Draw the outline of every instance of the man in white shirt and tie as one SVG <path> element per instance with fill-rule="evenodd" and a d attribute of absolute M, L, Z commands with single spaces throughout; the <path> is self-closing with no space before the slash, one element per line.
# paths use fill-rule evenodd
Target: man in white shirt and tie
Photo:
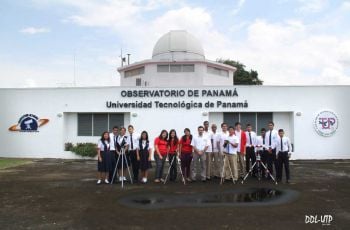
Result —
<path fill-rule="evenodd" d="M 222 170 L 224 167 L 224 146 L 223 148 L 224 143 L 227 138 L 229 134 L 228 130 L 227 129 L 227 125 L 226 123 L 222 123 L 221 126 L 222 131 L 220 133 L 217 140 L 217 146 L 219 153 L 219 162 L 220 160 L 219 169 L 220 169 L 219 172 L 220 174 L 218 175 L 215 176 L 221 178 L 221 174 L 220 176 Z M 227 172 L 227 175 L 229 175 L 229 172 Z M 226 176 L 226 171 L 225 174 Z"/>
<path fill-rule="evenodd" d="M 136 150 L 139 145 L 139 135 L 134 132 L 134 127 L 131 125 L 129 125 L 128 128 L 128 151 L 132 168 L 133 174 L 133 180 L 136 184 L 138 182 L 139 168 L 139 163 L 140 163 L 137 159 L 137 155 Z"/>
<path fill-rule="evenodd" d="M 255 132 L 251 130 L 253 129 L 252 128 L 251 124 L 247 124 L 246 127 L 246 135 L 247 139 L 246 146 L 246 172 L 248 173 L 250 169 L 250 160 L 252 165 L 255 163 L 256 159 L 255 151 L 256 141 L 257 136 Z M 256 167 L 254 167 L 252 176 L 256 177 Z"/>
<path fill-rule="evenodd" d="M 111 181 L 113 177 L 113 174 L 115 167 L 118 156 L 116 152 L 116 148 L 119 132 L 117 125 L 112 128 L 112 132 L 110 134 L 110 149 L 112 160 L 112 171 L 109 172 L 109 177 Z"/>
<path fill-rule="evenodd" d="M 208 142 L 207 136 L 204 135 L 204 127 L 199 125 L 198 130 L 198 135 L 193 137 L 193 138 L 191 142 L 191 146 L 193 146 L 194 151 L 193 155 L 192 168 L 192 181 L 196 181 L 196 178 L 198 161 L 200 161 L 201 169 L 201 178 L 202 182 L 206 182 L 206 157 L 205 152 L 207 151 L 209 144 L 209 140 Z"/>
<path fill-rule="evenodd" d="M 288 137 L 284 136 L 284 131 L 283 129 L 279 129 L 278 134 L 279 136 L 276 144 L 276 148 L 277 156 L 276 154 L 278 168 L 276 174 L 277 180 L 279 183 L 282 179 L 282 175 L 283 167 L 284 166 L 286 174 L 286 183 L 289 183 L 290 177 L 289 164 L 289 160 L 290 154 L 292 150 L 291 143 Z"/>
<path fill-rule="evenodd" d="M 265 141 L 268 153 L 267 156 L 267 167 L 271 174 L 273 174 L 273 164 L 274 166 L 277 174 L 277 170 L 278 166 L 276 163 L 276 144 L 278 137 L 278 133 L 275 129 L 274 131 L 274 124 L 271 120 L 268 124 L 268 130 L 266 133 L 265 137 Z"/>
<path fill-rule="evenodd" d="M 221 176 L 224 177 L 226 181 L 232 179 L 235 183 L 238 179 L 238 162 L 237 158 L 239 142 L 239 138 L 235 135 L 235 131 L 234 127 L 230 126 L 229 129 L 229 134 L 226 138 L 225 142 L 224 143 L 224 151 L 225 155 L 224 164 L 224 168 L 223 172 L 225 171 L 230 173 L 224 173 L 226 174 Z"/>
<path fill-rule="evenodd" d="M 266 166 L 267 164 L 267 160 L 268 152 L 266 146 L 266 139 L 265 141 L 266 134 L 266 130 L 267 129 L 263 128 L 261 130 L 261 136 L 257 136 L 255 151 L 256 153 L 260 155 L 261 162 Z M 265 175 L 268 176 L 265 174 L 265 170 L 262 170 L 262 176 L 264 179 Z"/>

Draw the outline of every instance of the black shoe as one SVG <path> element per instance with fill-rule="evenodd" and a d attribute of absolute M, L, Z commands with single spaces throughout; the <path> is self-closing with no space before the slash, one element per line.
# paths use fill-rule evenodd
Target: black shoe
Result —
<path fill-rule="evenodd" d="M 288 180 L 285 181 L 287 182 L 285 183 L 290 184 L 290 181 Z"/>
<path fill-rule="evenodd" d="M 206 182 L 206 179 L 203 179 L 200 181 L 205 182 Z"/>

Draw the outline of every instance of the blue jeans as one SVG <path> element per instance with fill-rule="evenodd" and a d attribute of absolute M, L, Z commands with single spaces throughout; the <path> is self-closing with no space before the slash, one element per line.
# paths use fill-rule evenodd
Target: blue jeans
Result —
<path fill-rule="evenodd" d="M 164 157 L 161 159 L 159 158 L 158 154 L 154 154 L 156 155 L 154 157 L 156 162 L 155 179 L 161 179 L 163 176 L 163 171 L 166 158 L 166 156 L 162 156 Z"/>

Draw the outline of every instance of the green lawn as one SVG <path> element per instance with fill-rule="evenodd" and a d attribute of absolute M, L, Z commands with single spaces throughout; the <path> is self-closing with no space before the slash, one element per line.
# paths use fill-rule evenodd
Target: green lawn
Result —
<path fill-rule="evenodd" d="M 0 158 L 0 169 L 3 169 L 17 166 L 29 163 L 32 161 L 30 160 L 21 159 L 11 158 Z"/>

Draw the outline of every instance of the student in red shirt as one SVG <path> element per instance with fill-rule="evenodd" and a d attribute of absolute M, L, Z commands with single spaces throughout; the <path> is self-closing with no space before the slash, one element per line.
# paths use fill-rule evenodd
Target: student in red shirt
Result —
<path fill-rule="evenodd" d="M 162 177 L 163 177 L 163 173 L 164 165 L 168 151 L 168 144 L 167 140 L 168 136 L 168 132 L 166 130 L 162 130 L 160 135 L 155 139 L 154 144 L 155 151 L 154 156 L 156 162 L 155 181 L 157 183 L 162 182 L 164 181 Z"/>
<path fill-rule="evenodd" d="M 184 134 L 186 135 L 182 136 L 182 137 L 179 142 L 179 149 L 181 152 L 180 158 L 181 160 L 181 169 L 184 176 L 188 182 L 191 182 L 190 176 L 191 174 L 191 163 L 193 155 L 192 156 L 193 151 L 193 147 L 191 145 L 192 140 L 192 136 L 190 132 L 190 129 L 186 128 L 184 130 Z"/>
<path fill-rule="evenodd" d="M 168 146 L 168 159 L 170 166 L 170 181 L 175 181 L 177 176 L 177 157 L 179 149 L 179 141 L 175 130 L 173 129 L 169 131 Z"/>

